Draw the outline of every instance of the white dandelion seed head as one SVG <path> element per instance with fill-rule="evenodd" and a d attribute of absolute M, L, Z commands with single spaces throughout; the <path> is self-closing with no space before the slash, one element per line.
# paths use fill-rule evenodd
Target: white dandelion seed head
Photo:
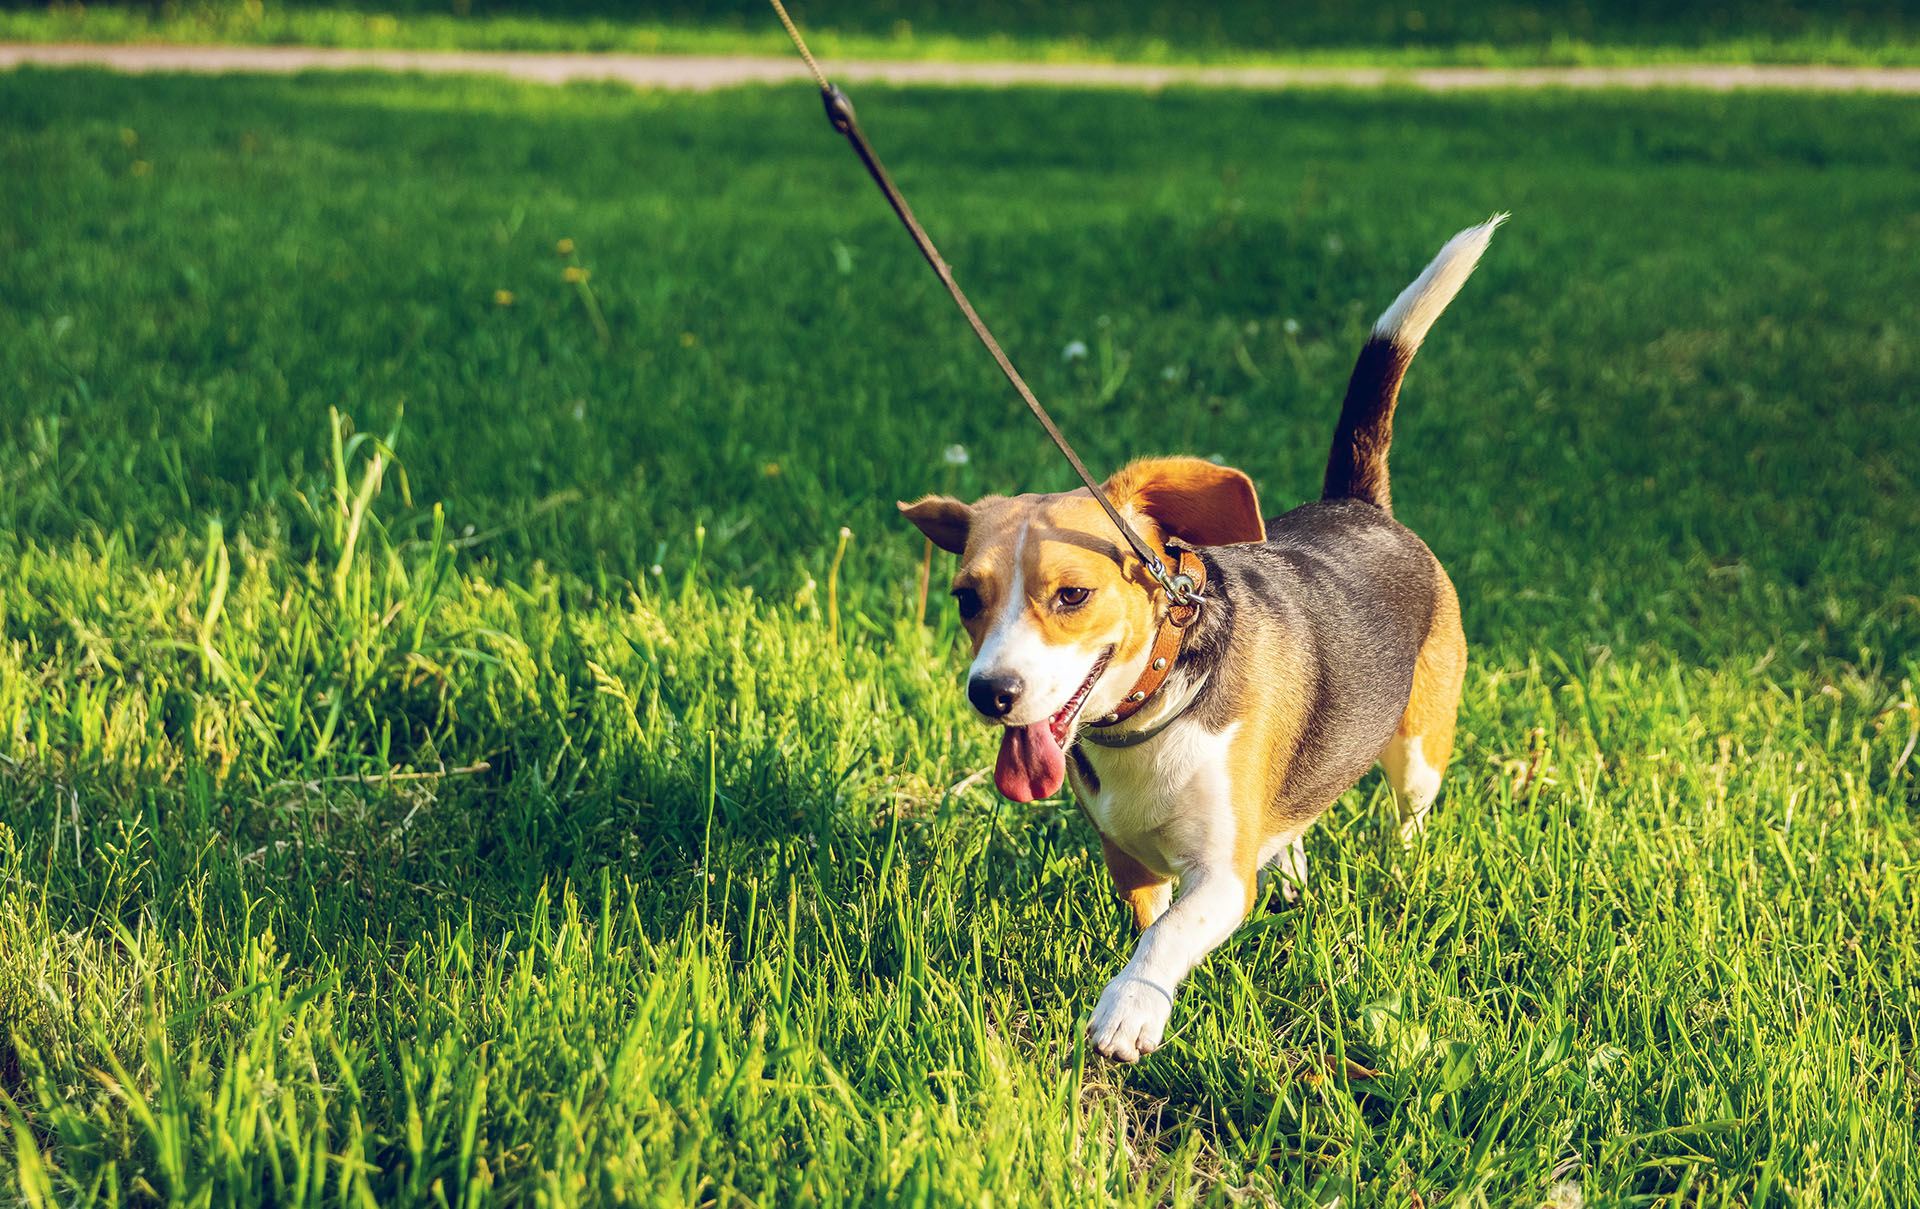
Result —
<path fill-rule="evenodd" d="M 956 443 L 946 447 L 943 453 L 943 459 L 947 464 L 957 466 L 967 464 L 969 457 L 968 452 L 964 445 Z"/>
<path fill-rule="evenodd" d="M 1176 381 L 1180 376 L 1180 368 L 1171 364 L 1162 369 L 1161 375 L 1164 380 L 1170 382 Z"/>
<path fill-rule="evenodd" d="M 661 564 L 655 563 L 649 569 L 651 574 L 657 577 L 664 575 L 663 568 Z"/>
<path fill-rule="evenodd" d="M 1580 1184 L 1571 1180 L 1562 1180 L 1551 1187 L 1541 1209 L 1584 1209 L 1584 1195 Z"/>
<path fill-rule="evenodd" d="M 1084 359 L 1088 354 L 1088 347 L 1084 341 L 1074 340 L 1066 344 L 1063 350 L 1063 360 L 1070 361 Z"/>
<path fill-rule="evenodd" d="M 1297 319 L 1291 318 L 1287 318 L 1282 325 L 1283 331 L 1289 335 L 1297 335 L 1301 330 L 1301 325 Z"/>

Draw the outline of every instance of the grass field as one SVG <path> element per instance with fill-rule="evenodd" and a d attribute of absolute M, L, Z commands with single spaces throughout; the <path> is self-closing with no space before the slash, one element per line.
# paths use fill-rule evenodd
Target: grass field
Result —
<path fill-rule="evenodd" d="M 0 77 L 0 1039 L 0 1187 L 29 1204 L 794 1204 L 1907 1205 L 1920 1198 L 1915 912 L 1920 910 L 1920 585 L 1914 200 L 1920 109 L 1902 100 L 1742 96 L 861 92 L 862 118 L 982 309 L 1096 469 L 1145 451 L 1219 454 L 1252 473 L 1276 513 L 1311 494 L 1364 326 L 1451 232 L 1502 208 L 1515 215 L 1413 369 L 1398 424 L 1395 503 L 1460 584 L 1472 649 L 1458 756 L 1427 840 L 1401 853 L 1371 775 L 1309 837 L 1315 879 L 1304 904 L 1246 926 L 1187 985 L 1167 1048 L 1133 1070 L 1088 1059 L 1079 1028 L 1130 941 L 1089 830 L 1066 801 L 1010 807 L 976 778 L 992 748 L 957 693 L 964 651 L 939 581 L 924 623 L 914 600 L 921 541 L 892 515 L 895 498 L 1068 484 L 803 88 L 686 98 L 453 79 L 141 79 L 25 71 Z"/>
<path fill-rule="evenodd" d="M 1424 0 L 1416 6 L 1398 2 L 1213 0 L 1199 5 L 1158 0 L 990 0 L 962 5 L 939 0 L 799 0 L 791 7 L 818 53 L 833 58 L 994 59 L 1171 63 L 1452 65 L 1625 64 L 1650 62 L 1920 64 L 1920 20 L 1905 0 L 1724 0 L 1711 6 L 1603 0 L 1571 5 L 1530 0 Z M 390 1 L 365 4 L 268 0 L 170 0 L 166 3 L 40 3 L 0 0 L 0 41 L 291 44 L 353 47 L 784 55 L 791 51 L 765 0 L 694 0 L 636 5 L 627 0 Z"/>

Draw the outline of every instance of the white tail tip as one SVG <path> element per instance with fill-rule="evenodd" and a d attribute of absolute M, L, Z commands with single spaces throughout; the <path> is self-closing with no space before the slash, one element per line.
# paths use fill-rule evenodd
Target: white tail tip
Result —
<path fill-rule="evenodd" d="M 1450 239 L 1424 271 L 1406 288 L 1376 321 L 1373 330 L 1374 337 L 1384 338 L 1409 355 L 1418 349 L 1429 330 L 1472 273 L 1489 243 L 1493 233 L 1510 215 L 1504 212 L 1495 215 L 1483 224 L 1463 230 Z"/>

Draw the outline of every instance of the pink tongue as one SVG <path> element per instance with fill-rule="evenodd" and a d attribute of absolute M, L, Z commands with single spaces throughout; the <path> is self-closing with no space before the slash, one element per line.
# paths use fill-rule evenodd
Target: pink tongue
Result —
<path fill-rule="evenodd" d="M 995 769 L 995 783 L 1003 795 L 1016 802 L 1030 802 L 1050 796 L 1058 790 L 1064 778 L 1065 768 L 1064 754 L 1053 733 L 1050 721 L 1042 721 L 1028 726 L 1005 729 Z"/>

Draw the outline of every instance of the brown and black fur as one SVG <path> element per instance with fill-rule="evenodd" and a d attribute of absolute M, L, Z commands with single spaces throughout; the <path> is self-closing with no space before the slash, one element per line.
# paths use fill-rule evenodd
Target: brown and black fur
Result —
<path fill-rule="evenodd" d="M 1388 457 L 1399 388 L 1415 352 L 1376 332 L 1358 354 L 1330 451 L 1322 498 L 1266 521 L 1266 540 L 1200 550 L 1210 578 L 1209 603 L 1182 650 L 1180 671 L 1205 685 L 1190 711 L 1202 725 L 1215 732 L 1238 720 L 1263 719 L 1264 753 L 1250 753 L 1266 789 L 1245 804 L 1264 813 L 1254 830 L 1271 835 L 1307 826 L 1364 775 L 1396 738 L 1420 737 L 1427 763 L 1445 772 L 1467 655 L 1455 590 L 1436 557 L 1418 537 L 1392 517 Z M 1108 843 L 1108 862 L 1119 883 L 1140 882 L 1134 863 Z M 1094 768 L 1076 752 L 1076 772 L 1097 785 Z"/>
<path fill-rule="evenodd" d="M 1432 551 L 1393 516 L 1387 461 L 1400 382 L 1429 328 L 1472 271 L 1500 218 L 1457 235 L 1380 317 L 1354 368 L 1329 453 L 1322 498 L 1264 522 L 1251 481 L 1241 472 L 1191 458 L 1143 459 L 1115 474 L 1102 490 L 1149 545 L 1191 547 L 1206 568 L 1205 604 L 1161 678 L 1145 678 L 1150 646 L 1169 623 L 1171 603 L 1143 574 L 1089 494 L 959 500 L 930 496 L 901 509 L 935 543 L 962 556 L 954 580 L 975 650 L 968 694 L 988 720 L 1006 716 L 997 785 L 1021 802 L 1053 792 L 1064 774 L 1098 831 L 1112 880 L 1145 935 L 1095 1004 L 1087 1035 L 1097 1052 L 1130 1062 L 1160 1045 L 1179 982 L 1239 925 L 1269 870 L 1297 888 L 1305 873 L 1304 832 L 1377 761 L 1400 804 L 1403 837 L 1418 829 L 1439 790 L 1450 752 L 1467 654 L 1455 590 Z M 1065 752 L 1064 763 L 1031 761 L 1024 753 Z M 1051 717 L 1060 748 L 1045 748 L 1043 721 Z"/>

